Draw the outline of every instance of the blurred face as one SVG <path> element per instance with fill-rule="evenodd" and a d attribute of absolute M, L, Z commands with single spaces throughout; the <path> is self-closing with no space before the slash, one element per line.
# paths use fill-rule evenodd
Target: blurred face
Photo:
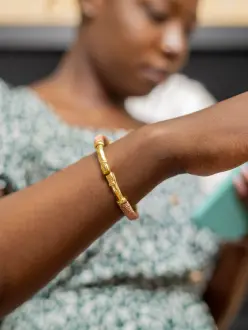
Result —
<path fill-rule="evenodd" d="M 99 77 L 110 91 L 123 97 L 144 95 L 148 93 L 157 85 L 179 70 L 185 62 L 188 52 L 188 38 L 195 24 L 196 16 L 197 0 L 82 0 L 86 21 L 82 30 L 87 38 L 86 49 Z"/>

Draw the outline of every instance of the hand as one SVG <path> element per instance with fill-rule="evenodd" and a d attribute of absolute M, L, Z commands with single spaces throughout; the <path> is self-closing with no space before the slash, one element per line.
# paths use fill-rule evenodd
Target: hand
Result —
<path fill-rule="evenodd" d="M 174 156 L 181 167 L 181 172 L 186 172 L 192 174 L 205 176 L 224 171 L 234 168 L 248 161 L 248 92 L 236 97 L 220 103 L 202 111 L 183 117 L 178 118 L 171 121 L 155 124 L 158 130 L 168 130 L 164 134 L 164 138 L 160 137 L 160 142 L 157 142 L 157 147 L 161 150 L 160 158 L 163 158 L 163 145 L 171 143 Z M 163 161 L 167 162 L 165 156 Z M 168 131 L 170 132 L 168 138 Z"/>

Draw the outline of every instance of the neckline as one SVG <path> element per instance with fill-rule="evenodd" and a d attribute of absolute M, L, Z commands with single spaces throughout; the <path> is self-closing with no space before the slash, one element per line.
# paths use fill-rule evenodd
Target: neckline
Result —
<path fill-rule="evenodd" d="M 40 97 L 36 91 L 29 87 L 23 86 L 20 87 L 18 87 L 19 90 L 24 92 L 31 98 L 41 106 L 42 110 L 46 112 L 46 113 L 49 117 L 54 123 L 55 124 L 63 128 L 64 130 L 72 132 L 73 131 L 79 133 L 85 132 L 86 131 L 91 132 L 96 134 L 99 133 L 109 135 L 113 134 L 118 135 L 124 135 L 133 130 L 129 130 L 120 128 L 116 129 L 102 128 L 97 128 L 89 126 L 82 127 L 84 126 L 71 125 L 69 124 L 58 115 L 54 110 L 52 106 L 40 98 Z"/>

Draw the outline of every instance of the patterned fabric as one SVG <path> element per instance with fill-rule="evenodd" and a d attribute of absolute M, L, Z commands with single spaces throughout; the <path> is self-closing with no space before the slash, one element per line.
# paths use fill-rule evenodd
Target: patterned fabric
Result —
<path fill-rule="evenodd" d="M 87 330 L 153 330 L 213 330 L 215 326 L 206 306 L 200 296 L 210 273 L 218 246 L 216 239 L 208 230 L 197 231 L 190 221 L 191 212 L 202 198 L 199 188 L 198 178 L 187 175 L 170 179 L 159 186 L 139 204 L 140 220 L 132 223 L 123 219 L 64 270 L 44 289 L 28 302 L 2 321 L 0 329 L 5 330 Z M 115 132 L 71 127 L 58 118 L 32 91 L 26 88 L 10 89 L 3 83 L 0 84 L 0 171 L 7 176 L 21 189 L 37 181 L 93 152 L 93 140 L 96 134 L 105 134 L 112 139 L 117 139 L 127 133 L 123 131 Z M 192 271 L 203 271 L 204 281 L 197 286 L 191 279 Z M 60 221 L 69 221 L 67 218 Z"/>

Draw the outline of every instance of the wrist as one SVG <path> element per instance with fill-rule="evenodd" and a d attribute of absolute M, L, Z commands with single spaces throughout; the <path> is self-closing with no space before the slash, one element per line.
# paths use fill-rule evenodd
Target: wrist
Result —
<path fill-rule="evenodd" d="M 164 122 L 148 125 L 142 128 L 145 132 L 141 133 L 145 136 L 146 146 L 151 152 L 151 156 L 155 159 L 157 166 L 157 170 L 161 175 L 161 181 L 169 177 L 185 172 L 184 157 L 183 149 L 178 137 L 178 132 L 175 128 L 173 122 L 175 121 L 167 121 Z"/>

